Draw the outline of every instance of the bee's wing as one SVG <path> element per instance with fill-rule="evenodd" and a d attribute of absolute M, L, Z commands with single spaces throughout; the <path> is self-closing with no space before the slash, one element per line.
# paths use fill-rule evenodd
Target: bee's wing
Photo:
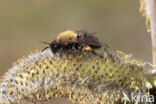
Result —
<path fill-rule="evenodd" d="M 96 33 L 94 32 L 90 32 L 87 30 L 77 30 L 79 31 L 74 31 L 78 34 L 77 41 L 79 43 L 80 43 L 88 45 L 99 46 L 100 45 L 98 41 L 97 37 L 96 37 L 92 35 Z"/>
<path fill-rule="evenodd" d="M 91 32 L 87 30 L 76 30 L 78 31 L 74 31 L 79 35 L 82 35 L 88 33 L 92 34 L 92 35 L 97 33 L 93 32 Z"/>
<path fill-rule="evenodd" d="M 94 35 L 96 33 L 94 32 L 90 32 L 87 30 L 80 30 L 75 32 L 78 34 L 78 40 L 77 38 L 78 43 L 79 43 L 91 46 L 93 48 L 97 48 L 104 47 L 108 48 L 109 46 L 104 42 L 100 40 Z"/>
<path fill-rule="evenodd" d="M 106 48 L 110 48 L 110 45 L 105 42 L 101 40 L 100 39 L 101 45 L 102 47 Z"/>

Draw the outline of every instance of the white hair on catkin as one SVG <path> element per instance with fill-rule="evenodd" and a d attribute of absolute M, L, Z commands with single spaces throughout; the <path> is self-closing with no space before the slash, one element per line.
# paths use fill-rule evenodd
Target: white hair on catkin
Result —
<path fill-rule="evenodd" d="M 22 69 L 30 66 L 30 65 L 39 60 L 42 60 L 47 57 L 49 58 L 53 58 L 54 54 L 52 53 L 50 49 L 48 49 L 43 52 L 39 51 L 36 52 L 36 53 L 28 55 L 27 57 L 21 59 L 17 62 L 14 65 L 13 63 L 13 67 L 9 69 L 7 73 L 3 76 L 0 87 L 0 100 L 2 104 L 2 102 L 7 103 L 8 101 L 10 102 L 14 102 L 18 99 L 23 96 L 23 93 L 25 93 L 26 96 L 27 94 L 31 93 L 32 90 L 38 89 L 38 87 L 42 87 L 39 84 L 43 83 L 42 77 L 41 80 L 34 82 L 36 83 L 30 83 L 33 85 L 27 86 L 26 85 L 27 92 L 24 92 L 20 89 L 19 90 L 20 95 L 14 96 L 10 96 L 6 95 L 6 92 L 8 91 L 5 91 L 10 89 L 6 89 L 5 86 L 9 85 L 7 84 L 10 83 L 10 80 L 16 80 L 17 77 L 17 79 L 18 81 L 18 77 L 17 76 L 21 73 L 18 72 L 25 71 L 27 71 Z M 26 73 L 23 75 L 28 76 Z M 21 87 L 22 88 L 24 89 L 25 88 Z M 33 69 L 32 72 L 34 71 Z"/>
<path fill-rule="evenodd" d="M 145 11 L 147 15 L 148 18 L 151 13 L 150 9 L 151 7 L 150 8 L 150 4 L 149 0 L 145 0 Z"/>

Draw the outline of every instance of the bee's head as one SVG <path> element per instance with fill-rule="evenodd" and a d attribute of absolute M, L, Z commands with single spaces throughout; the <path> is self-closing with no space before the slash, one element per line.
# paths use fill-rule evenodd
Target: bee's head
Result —
<path fill-rule="evenodd" d="M 61 44 L 59 44 L 54 40 L 50 45 L 49 47 L 51 48 L 52 52 L 56 53 L 56 52 L 60 50 L 61 46 Z"/>
<path fill-rule="evenodd" d="M 56 53 L 59 49 L 60 51 L 61 45 L 59 44 L 54 40 L 54 41 L 50 43 L 46 42 L 40 42 L 40 43 L 49 45 L 43 49 L 42 48 L 42 52 L 48 48 L 50 48 L 52 52 Z"/>

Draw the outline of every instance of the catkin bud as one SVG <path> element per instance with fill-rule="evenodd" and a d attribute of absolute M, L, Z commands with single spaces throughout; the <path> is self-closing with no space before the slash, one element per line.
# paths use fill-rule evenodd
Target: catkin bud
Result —
<path fill-rule="evenodd" d="M 84 51 L 82 52 L 77 52 L 71 53 L 73 52 L 64 51 L 63 53 L 59 53 L 53 54 L 49 48 L 43 52 L 37 52 L 17 61 L 9 71 L 2 77 L 0 85 L 0 100 L 1 104 L 7 104 L 14 103 L 12 104 L 22 103 L 23 101 L 32 102 L 45 102 L 53 97 L 63 97 L 69 99 L 72 103 L 78 102 L 81 104 L 108 104 L 121 103 L 123 97 L 123 94 L 127 94 L 128 97 L 132 93 L 136 94 L 139 92 L 144 95 L 149 95 L 144 85 L 145 84 L 144 69 L 142 63 L 136 60 L 130 55 L 128 55 L 116 50 L 102 49 L 98 51 L 102 53 L 99 55 L 89 52 Z"/>
<path fill-rule="evenodd" d="M 139 11 L 144 15 L 142 16 L 146 17 L 146 20 L 147 32 L 150 32 L 151 31 L 150 26 L 151 25 L 150 22 L 150 14 L 151 10 L 150 9 L 150 5 L 148 0 L 140 0 L 140 10 Z"/>

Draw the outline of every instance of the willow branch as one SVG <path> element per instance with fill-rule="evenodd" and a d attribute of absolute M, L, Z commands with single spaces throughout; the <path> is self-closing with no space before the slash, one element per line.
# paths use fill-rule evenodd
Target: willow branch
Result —
<path fill-rule="evenodd" d="M 151 33 L 152 47 L 153 60 L 153 64 L 156 65 L 156 4 L 156 0 L 147 0 L 149 7 L 149 15 L 150 21 Z M 154 67 L 156 70 L 156 66 Z"/>

